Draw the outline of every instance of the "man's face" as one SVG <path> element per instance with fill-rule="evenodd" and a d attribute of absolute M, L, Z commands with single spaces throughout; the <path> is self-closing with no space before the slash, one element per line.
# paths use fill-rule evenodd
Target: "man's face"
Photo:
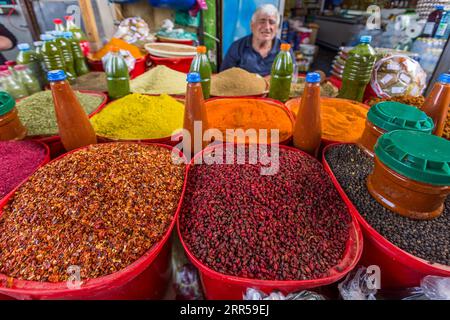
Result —
<path fill-rule="evenodd" d="M 277 34 L 278 28 L 276 16 L 272 16 L 263 14 L 256 15 L 256 20 L 251 23 L 251 27 L 253 35 L 256 39 L 262 41 L 273 40 Z"/>

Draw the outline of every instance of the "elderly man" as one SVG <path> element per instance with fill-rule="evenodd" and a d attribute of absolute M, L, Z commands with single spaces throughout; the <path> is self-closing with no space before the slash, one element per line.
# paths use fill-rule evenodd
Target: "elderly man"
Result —
<path fill-rule="evenodd" d="M 266 4 L 259 7 L 254 13 L 251 20 L 251 28 L 252 34 L 244 37 L 234 42 L 230 47 L 221 66 L 221 71 L 234 67 L 238 67 L 246 70 L 250 72 L 259 74 L 262 76 L 270 75 L 272 64 L 276 56 L 280 50 L 281 40 L 276 37 L 280 22 L 280 16 L 276 7 L 270 4 Z"/>

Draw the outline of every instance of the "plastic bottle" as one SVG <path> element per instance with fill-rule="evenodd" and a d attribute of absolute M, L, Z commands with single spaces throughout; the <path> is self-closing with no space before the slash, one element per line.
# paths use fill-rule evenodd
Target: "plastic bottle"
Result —
<path fill-rule="evenodd" d="M 15 79 L 17 75 L 16 74 L 16 73 L 14 69 L 14 66 L 16 66 L 16 61 L 10 60 L 9 60 L 5 62 L 5 64 L 8 68 L 8 69 L 12 74 L 12 75 Z"/>
<path fill-rule="evenodd" d="M 105 71 L 107 78 L 108 95 L 112 99 L 117 99 L 127 95 L 130 93 L 129 77 L 129 73 L 127 65 L 125 61 L 121 55 L 118 47 L 112 47 L 110 52 L 110 56 L 106 62 L 105 67 Z"/>
<path fill-rule="evenodd" d="M 38 79 L 42 87 L 44 86 L 48 83 L 47 80 L 46 73 L 47 73 L 43 59 L 42 49 L 43 43 L 42 41 L 37 41 L 33 43 L 34 47 L 34 49 L 35 57 L 39 65 L 39 67 L 40 73 L 39 71 Z"/>
<path fill-rule="evenodd" d="M 422 34 L 423 37 L 432 37 L 434 36 L 439 24 L 444 12 L 444 6 L 442 5 L 435 5 L 435 10 L 430 13 L 428 17 L 427 21 L 424 27 Z"/>
<path fill-rule="evenodd" d="M 41 40 L 45 42 L 42 47 L 42 52 L 43 60 L 45 67 L 46 71 L 59 70 L 64 70 L 65 68 L 64 62 L 61 51 L 59 47 L 55 42 L 53 36 L 47 35 L 46 34 L 41 36 Z"/>
<path fill-rule="evenodd" d="M 30 73 L 28 67 L 25 65 L 16 65 L 14 68 L 16 72 L 17 76 L 17 78 L 25 87 L 26 88 L 29 95 L 33 94 L 37 92 L 41 91 L 41 86 L 39 82 L 35 76 L 34 76 L 31 71 Z"/>
<path fill-rule="evenodd" d="M 290 53 L 290 44 L 283 43 L 281 46 L 281 50 L 276 57 L 273 63 L 271 73 L 270 86 L 269 97 L 283 102 L 288 101 L 290 92 L 293 70 L 293 62 L 292 57 Z"/>
<path fill-rule="evenodd" d="M 375 50 L 370 46 L 371 36 L 361 36 L 359 44 L 349 52 L 345 65 L 343 73 L 342 86 L 337 97 L 362 102 L 366 87 L 370 80 L 376 57 Z"/>
<path fill-rule="evenodd" d="M 191 64 L 190 68 L 190 72 L 196 72 L 200 74 L 201 80 L 202 90 L 204 99 L 208 99 L 210 96 L 211 76 L 212 72 L 211 65 L 208 58 L 206 53 L 208 49 L 204 46 L 197 46 L 197 54 L 194 58 Z"/>
<path fill-rule="evenodd" d="M 53 20 L 55 28 L 54 31 L 61 32 L 62 32 L 66 31 L 62 20 L 58 18 L 57 18 Z"/>
<path fill-rule="evenodd" d="M 301 100 L 295 123 L 293 137 L 293 143 L 295 147 L 306 152 L 315 157 L 317 157 L 321 142 L 322 132 L 321 118 L 320 99 L 320 86 L 321 78 L 319 73 L 313 72 L 307 74 L 305 88 Z"/>
<path fill-rule="evenodd" d="M 45 82 L 43 79 L 43 73 L 40 60 L 35 52 L 36 51 L 31 50 L 30 45 L 26 43 L 18 44 L 19 53 L 16 59 L 17 63 L 21 65 L 25 65 L 33 76 L 36 78 L 41 88 L 44 86 Z"/>
<path fill-rule="evenodd" d="M 435 34 L 435 38 L 440 39 L 448 39 L 450 32 L 450 11 L 445 11 L 436 30 Z"/>
<path fill-rule="evenodd" d="M 431 92 L 426 99 L 422 108 L 425 113 L 432 118 L 435 125 L 434 129 L 433 134 L 438 136 L 442 136 L 446 121 L 447 117 L 448 110 L 450 103 L 450 74 L 441 74 L 431 90 Z"/>
<path fill-rule="evenodd" d="M 72 54 L 74 59 L 74 65 L 77 76 L 80 76 L 89 73 L 89 69 L 86 63 L 86 61 L 79 43 L 73 38 L 73 36 L 72 32 L 65 32 L 64 34 L 64 38 L 70 42 L 72 50 Z"/>
<path fill-rule="evenodd" d="M 0 74 L 3 89 L 11 95 L 15 100 L 23 98 L 27 96 L 28 96 L 28 92 L 23 84 L 20 82 L 13 76 L 11 71 L 7 70 L 8 71 L 2 71 Z"/>
<path fill-rule="evenodd" d="M 205 106 L 202 89 L 200 73 L 192 72 L 187 75 L 187 84 L 184 120 L 183 128 L 190 133 L 190 137 L 183 137 L 183 152 L 187 155 L 192 155 L 196 152 L 200 151 L 206 144 L 203 140 L 203 132 L 208 129 L 207 119 Z M 201 121 L 202 127 L 201 138 L 195 135 L 195 121 Z"/>
<path fill-rule="evenodd" d="M 15 106 L 15 101 L 13 97 L 6 92 L 0 92 L 0 141 L 15 140 L 19 140 L 24 138 L 27 133 L 27 129 L 23 125 L 19 119 L 17 110 Z"/>
<path fill-rule="evenodd" d="M 73 16 L 65 16 L 66 22 L 66 31 L 69 31 L 73 33 L 73 36 L 75 40 L 77 40 L 82 50 L 84 56 L 87 56 L 90 51 L 90 48 L 89 43 L 86 36 L 83 32 L 81 28 L 76 25 L 74 21 Z"/>
<path fill-rule="evenodd" d="M 48 73 L 48 79 L 52 92 L 53 100 L 55 108 L 55 112 L 62 144 L 67 151 L 82 147 L 88 145 L 97 143 L 96 135 L 87 115 L 82 107 L 70 85 L 63 70 L 53 70 Z"/>
<path fill-rule="evenodd" d="M 59 46 L 61 53 L 63 57 L 64 63 L 65 68 L 64 68 L 67 78 L 71 83 L 75 81 L 77 76 L 74 65 L 74 59 L 72 51 L 71 42 L 68 40 L 64 38 L 64 33 L 59 31 L 54 33 L 56 34 L 55 43 Z"/>

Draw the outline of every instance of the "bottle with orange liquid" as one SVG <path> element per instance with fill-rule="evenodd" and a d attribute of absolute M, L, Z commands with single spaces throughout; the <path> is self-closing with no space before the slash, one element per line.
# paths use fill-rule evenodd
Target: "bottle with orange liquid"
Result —
<path fill-rule="evenodd" d="M 320 96 L 320 84 L 321 78 L 319 73 L 313 72 L 307 74 L 305 88 L 301 100 L 294 128 L 293 139 L 294 146 L 299 149 L 306 152 L 315 157 L 317 157 L 319 148 L 321 143 L 322 130 L 321 123 Z"/>
<path fill-rule="evenodd" d="M 441 74 L 433 87 L 431 92 L 426 99 L 422 107 L 422 111 L 424 111 L 428 116 L 432 118 L 435 126 L 433 133 L 438 136 L 442 136 L 446 121 L 449 106 L 450 102 L 450 74 Z"/>

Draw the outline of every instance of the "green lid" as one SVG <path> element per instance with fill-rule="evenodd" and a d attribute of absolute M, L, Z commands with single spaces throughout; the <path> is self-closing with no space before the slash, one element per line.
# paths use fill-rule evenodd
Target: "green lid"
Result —
<path fill-rule="evenodd" d="M 15 106 L 15 101 L 12 97 L 12 96 L 7 93 L 8 92 L 0 91 L 0 116 L 1 116 L 11 111 Z"/>
<path fill-rule="evenodd" d="M 400 174 L 413 180 L 434 185 L 450 185 L 450 141 L 440 137 L 422 132 L 406 130 L 398 130 L 386 133 L 379 138 L 375 146 L 375 153 L 379 160 L 388 167 Z"/>
<path fill-rule="evenodd" d="M 396 102 L 387 101 L 385 102 L 381 102 L 371 107 L 367 116 L 368 120 L 378 127 L 388 132 L 401 129 L 406 130 L 411 130 L 431 133 L 434 127 L 433 120 L 422 111 L 412 106 Z"/>

